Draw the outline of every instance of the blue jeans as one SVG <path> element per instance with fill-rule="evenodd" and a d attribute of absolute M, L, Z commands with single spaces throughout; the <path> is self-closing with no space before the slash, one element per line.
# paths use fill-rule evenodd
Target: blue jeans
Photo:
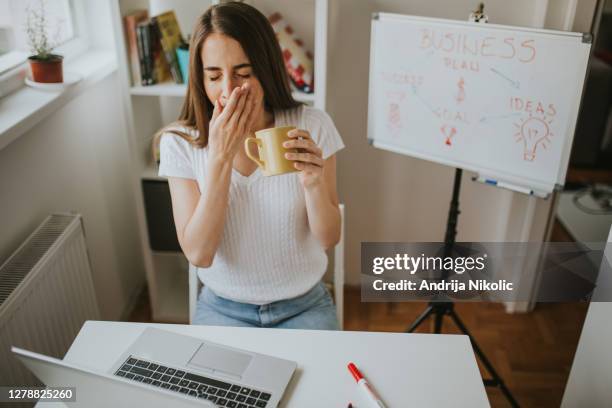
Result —
<path fill-rule="evenodd" d="M 304 329 L 339 330 L 337 319 L 336 309 L 329 293 L 322 282 L 320 282 L 303 295 L 292 299 L 282 300 L 268 304 L 260 305 L 236 302 L 216 295 L 208 287 L 204 286 L 199 296 L 193 323 L 199 325 L 281 328 Z"/>

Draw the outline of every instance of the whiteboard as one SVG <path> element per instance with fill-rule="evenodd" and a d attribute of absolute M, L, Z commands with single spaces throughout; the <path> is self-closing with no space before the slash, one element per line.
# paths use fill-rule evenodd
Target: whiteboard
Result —
<path fill-rule="evenodd" d="M 475 172 L 487 179 L 496 180 L 501 184 L 518 186 L 520 190 L 548 193 L 564 183 L 586 72 L 590 48 L 590 36 L 576 33 L 466 22 L 382 13 L 376 13 L 372 18 L 370 58 L 368 114 L 368 140 L 376 147 Z"/>

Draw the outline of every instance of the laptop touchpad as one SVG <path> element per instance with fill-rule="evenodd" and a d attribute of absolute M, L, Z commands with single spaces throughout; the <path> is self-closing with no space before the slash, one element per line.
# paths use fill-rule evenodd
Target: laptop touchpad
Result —
<path fill-rule="evenodd" d="M 188 364 L 198 368 L 233 376 L 241 377 L 245 370 L 254 356 L 247 353 L 241 352 L 215 345 L 206 343 L 203 343 L 191 359 Z"/>

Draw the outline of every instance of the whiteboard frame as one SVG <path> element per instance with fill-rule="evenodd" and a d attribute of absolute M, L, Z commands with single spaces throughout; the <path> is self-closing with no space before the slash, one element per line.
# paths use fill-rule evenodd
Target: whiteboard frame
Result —
<path fill-rule="evenodd" d="M 369 83 L 368 88 L 368 114 L 367 135 L 368 141 L 373 147 L 452 167 L 464 169 L 495 180 L 513 184 L 524 189 L 532 190 L 537 195 L 546 195 L 555 190 L 560 190 L 564 185 L 580 107 L 585 83 L 589 68 L 592 37 L 590 33 L 585 33 L 495 24 L 486 24 L 486 30 L 499 30 L 532 33 L 551 38 L 566 37 L 575 39 L 587 47 L 583 61 L 585 69 L 584 75 L 580 77 L 573 102 L 569 105 L 570 109 L 570 116 L 565 136 L 565 142 L 557 171 L 557 179 L 555 183 L 545 183 L 540 180 L 520 178 L 497 171 L 493 169 L 481 168 L 460 160 L 447 160 L 433 155 L 379 142 L 375 139 L 373 125 L 374 121 L 373 112 L 374 83 L 373 79 L 374 71 L 374 56 L 377 26 L 383 20 L 408 21 L 414 21 L 422 23 L 430 23 L 455 27 L 468 27 L 473 28 L 475 24 L 482 25 L 478 23 L 456 20 L 408 15 L 390 13 L 374 12 L 372 16 L 370 43 Z"/>

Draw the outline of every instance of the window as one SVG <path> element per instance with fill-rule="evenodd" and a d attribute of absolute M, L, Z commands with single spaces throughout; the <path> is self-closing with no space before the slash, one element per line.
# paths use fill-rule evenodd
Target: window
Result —
<path fill-rule="evenodd" d="M 52 43 L 58 44 L 54 52 L 69 57 L 83 50 L 86 44 L 82 25 L 83 19 L 82 1 L 73 0 L 0 0 L 0 74 L 23 63 L 31 53 L 28 44 L 26 29 L 27 12 L 28 8 L 39 12 L 41 4 L 44 8 L 47 25 L 47 33 Z"/>

